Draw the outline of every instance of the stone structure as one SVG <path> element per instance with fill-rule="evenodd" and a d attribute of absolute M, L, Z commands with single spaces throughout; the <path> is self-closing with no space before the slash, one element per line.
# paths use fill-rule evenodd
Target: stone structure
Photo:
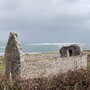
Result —
<path fill-rule="evenodd" d="M 42 54 L 40 54 L 40 57 L 37 53 L 36 56 L 38 57 L 34 58 L 36 57 L 31 57 L 33 55 L 26 55 L 29 56 L 32 58 L 32 61 L 29 57 L 30 61 L 27 62 L 27 57 L 25 62 L 25 60 L 21 61 L 22 57 L 21 56 L 21 52 L 20 43 L 19 43 L 17 38 L 17 34 L 13 33 L 10 33 L 9 39 L 5 50 L 5 55 L 6 67 L 5 71 L 6 75 L 7 78 L 11 81 L 20 77 L 24 79 L 32 78 L 43 77 L 47 77 L 51 75 L 52 76 L 57 74 L 58 73 L 63 73 L 68 71 L 69 70 L 73 70 L 73 71 L 81 68 L 84 69 L 88 68 L 87 67 L 87 54 L 82 51 L 78 45 L 74 45 L 63 47 L 60 49 L 60 53 Z M 61 56 L 64 58 L 60 58 L 60 54 L 61 52 Z M 39 57 L 39 58 L 37 61 L 36 58 L 37 58 Z M 25 58 L 24 55 L 23 57 Z"/>
<path fill-rule="evenodd" d="M 60 49 L 60 53 L 61 57 L 67 57 L 80 55 L 83 51 L 82 52 L 81 48 L 76 44 L 68 46 L 64 46 Z"/>
<path fill-rule="evenodd" d="M 84 52 L 82 55 L 74 56 L 70 57 L 60 58 L 60 54 L 58 53 L 55 54 L 54 52 L 52 55 L 53 59 L 51 60 L 49 60 L 49 57 L 46 59 L 42 57 L 42 60 L 38 60 L 34 61 L 33 60 L 27 63 L 28 62 L 22 62 L 21 73 L 21 77 L 26 79 L 31 78 L 46 77 L 56 75 L 59 73 L 64 73 L 70 70 L 74 71 L 75 70 L 82 69 L 86 69 L 87 67 L 87 56 Z M 45 54 L 41 54 L 45 56 L 43 57 L 45 57 L 49 56 Z"/>
<path fill-rule="evenodd" d="M 19 77 L 20 73 L 20 69 L 21 65 L 20 66 L 21 55 L 21 51 L 20 44 L 17 38 L 17 34 L 15 33 L 10 33 L 10 34 L 7 45 L 5 51 L 5 62 L 6 66 L 5 70 L 6 76 L 9 80 L 13 80 Z"/>

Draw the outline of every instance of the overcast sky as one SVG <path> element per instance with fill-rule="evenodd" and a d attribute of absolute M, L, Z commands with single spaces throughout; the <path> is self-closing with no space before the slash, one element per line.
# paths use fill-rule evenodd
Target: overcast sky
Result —
<path fill-rule="evenodd" d="M 69 42 L 90 42 L 90 0 L 0 0 L 0 41 L 7 41 L 8 37 L 10 32 L 14 32 L 18 33 L 18 34 L 20 41 L 37 42 Z"/>

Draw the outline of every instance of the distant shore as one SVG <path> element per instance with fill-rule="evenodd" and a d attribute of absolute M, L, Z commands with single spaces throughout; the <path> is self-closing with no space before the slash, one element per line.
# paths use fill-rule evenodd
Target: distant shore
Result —
<path fill-rule="evenodd" d="M 34 60 L 41 60 L 43 59 L 41 58 L 46 59 L 52 60 L 57 58 L 60 57 L 60 53 L 57 51 L 58 52 L 54 52 L 40 53 L 24 53 L 22 54 L 22 58 L 27 62 L 31 60 L 31 61 Z M 85 50 L 87 53 L 87 61 L 90 62 L 90 50 Z M 1 53 L 0 56 L 0 62 L 2 62 L 4 57 L 4 53 Z"/>
<path fill-rule="evenodd" d="M 28 55 L 31 54 L 29 55 L 34 54 L 44 54 L 55 53 L 59 53 L 59 51 L 53 51 L 49 52 L 25 52 L 27 53 L 23 52 L 22 55 Z M 0 56 L 4 56 L 4 53 L 0 53 Z M 90 50 L 83 50 L 86 51 L 88 53 L 90 53 Z"/>

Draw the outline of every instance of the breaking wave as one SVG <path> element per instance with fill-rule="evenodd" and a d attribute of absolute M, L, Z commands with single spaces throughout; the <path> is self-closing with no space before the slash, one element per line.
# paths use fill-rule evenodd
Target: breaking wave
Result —
<path fill-rule="evenodd" d="M 41 46 L 45 45 L 49 46 L 50 44 L 50 46 L 54 45 L 62 47 L 60 46 L 67 46 L 73 44 L 78 44 L 80 46 L 85 46 L 87 44 L 85 43 L 34 43 L 32 44 L 23 44 L 27 46 L 37 45 L 35 46 L 40 46 L 41 44 Z"/>

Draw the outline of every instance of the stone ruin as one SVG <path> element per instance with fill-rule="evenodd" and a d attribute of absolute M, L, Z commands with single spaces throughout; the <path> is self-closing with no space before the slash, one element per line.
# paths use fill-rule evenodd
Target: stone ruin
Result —
<path fill-rule="evenodd" d="M 74 45 L 66 46 L 62 46 L 62 47 L 59 52 L 61 57 L 67 57 L 80 55 L 83 51 L 81 50 L 83 49 L 79 48 L 81 47 L 76 44 L 72 44 Z"/>
<path fill-rule="evenodd" d="M 5 70 L 6 76 L 10 81 L 12 81 L 19 78 L 20 77 L 24 79 L 33 78 L 43 77 L 47 77 L 51 75 L 51 76 L 55 75 L 59 73 L 64 73 L 68 71 L 69 70 L 74 70 L 72 71 L 79 69 L 86 69 L 87 67 L 87 54 L 85 53 L 81 53 L 83 52 L 78 45 L 75 45 L 65 46 L 60 49 L 60 53 L 57 53 L 55 57 L 55 55 L 53 52 L 52 57 L 55 59 L 50 60 L 47 58 L 42 58 L 42 60 L 33 61 L 33 60 L 29 62 L 28 63 L 23 60 L 22 59 L 22 52 L 20 44 L 18 40 L 17 34 L 15 33 L 10 33 L 9 39 L 5 50 L 5 62 L 6 66 Z M 62 59 L 61 57 L 65 57 L 63 58 Z M 60 55 L 61 53 L 61 56 L 60 58 Z"/>
<path fill-rule="evenodd" d="M 13 80 L 17 78 L 17 76 L 18 78 L 20 74 L 20 70 L 21 64 L 20 66 L 21 56 L 21 51 L 20 44 L 18 40 L 17 34 L 15 33 L 10 33 L 10 34 L 7 45 L 5 51 L 5 66 L 6 64 L 5 71 L 6 76 L 9 80 Z"/>

